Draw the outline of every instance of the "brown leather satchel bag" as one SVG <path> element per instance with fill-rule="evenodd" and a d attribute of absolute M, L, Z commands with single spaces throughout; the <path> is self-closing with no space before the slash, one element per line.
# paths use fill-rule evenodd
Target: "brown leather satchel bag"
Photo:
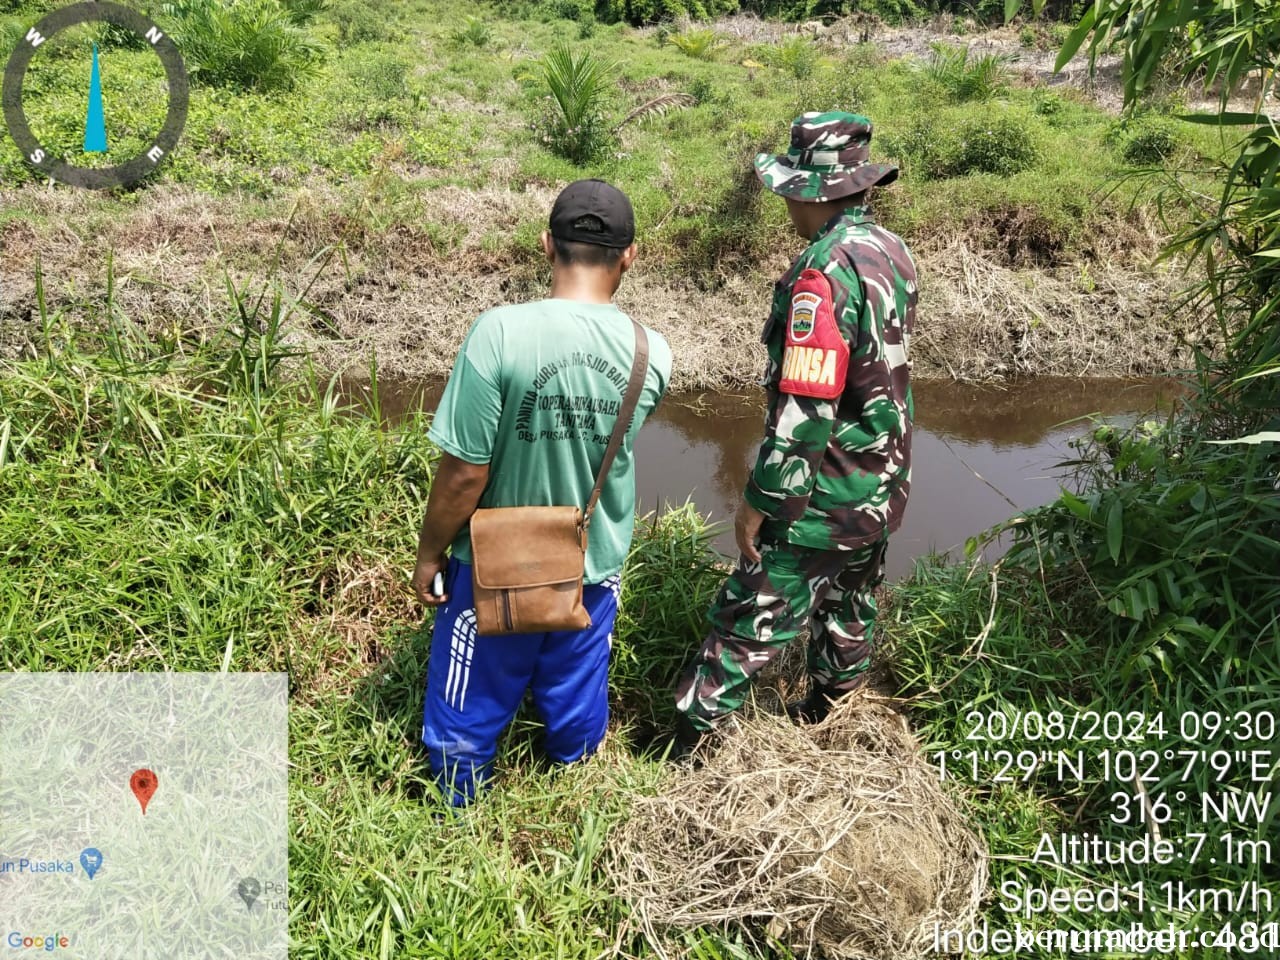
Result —
<path fill-rule="evenodd" d="M 584 569 L 589 524 L 610 469 L 635 412 L 648 364 L 648 341 L 643 328 L 633 321 L 636 343 L 630 378 L 585 511 L 575 506 L 500 507 L 476 510 L 470 521 L 473 568 L 473 585 L 478 634 L 489 635 L 586 629 L 592 621 L 582 602 Z"/>

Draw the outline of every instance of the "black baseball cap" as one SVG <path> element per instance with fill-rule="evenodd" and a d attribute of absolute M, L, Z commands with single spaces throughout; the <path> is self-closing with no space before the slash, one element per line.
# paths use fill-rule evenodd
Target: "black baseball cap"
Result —
<path fill-rule="evenodd" d="M 563 189 L 552 206 L 550 217 L 550 234 L 560 240 L 585 243 L 614 248 L 626 248 L 634 241 L 635 233 L 634 215 L 631 203 L 624 193 L 607 182 L 597 179 L 584 179 L 573 182 Z"/>

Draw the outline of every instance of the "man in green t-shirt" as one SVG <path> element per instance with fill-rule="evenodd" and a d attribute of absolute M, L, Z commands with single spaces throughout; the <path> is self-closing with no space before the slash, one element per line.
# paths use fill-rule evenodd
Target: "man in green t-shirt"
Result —
<path fill-rule="evenodd" d="M 635 504 L 633 445 L 636 434 L 665 391 L 672 357 L 665 339 L 648 329 L 649 365 L 635 415 L 613 463 L 593 519 L 586 558 L 583 601 L 593 621 L 587 630 L 476 637 L 468 521 L 477 508 L 586 504 L 628 383 L 635 347 L 633 323 L 611 300 L 636 256 L 633 209 L 623 192 L 598 179 L 570 183 L 556 200 L 540 242 L 554 272 L 548 299 L 487 310 L 475 321 L 458 356 L 428 435 L 442 450 L 420 535 L 413 586 L 422 603 L 438 607 L 429 662 L 422 737 L 432 771 L 444 797 L 456 806 L 469 802 L 489 775 L 498 739 L 529 688 L 546 729 L 546 750 L 553 760 L 569 763 L 594 753 L 604 735 L 608 717 L 607 670 L 622 567 L 631 540 Z M 433 579 L 443 573 L 443 594 L 433 594 Z"/>

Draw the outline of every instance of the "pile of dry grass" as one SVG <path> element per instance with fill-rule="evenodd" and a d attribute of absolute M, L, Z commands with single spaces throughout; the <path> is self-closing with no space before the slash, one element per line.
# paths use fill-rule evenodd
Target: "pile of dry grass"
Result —
<path fill-rule="evenodd" d="M 620 895 L 631 901 L 636 921 L 657 951 L 668 951 L 677 932 L 706 926 L 741 932 L 759 944 L 772 936 L 803 956 L 820 954 L 833 959 L 921 957 L 932 943 L 934 924 L 963 928 L 973 921 L 987 880 L 986 848 L 947 796 L 901 716 L 874 696 L 847 697 L 820 726 L 801 727 L 764 712 L 742 721 L 716 743 L 700 769 L 669 780 L 657 796 L 638 800 L 628 821 L 613 836 L 611 852 Z"/>

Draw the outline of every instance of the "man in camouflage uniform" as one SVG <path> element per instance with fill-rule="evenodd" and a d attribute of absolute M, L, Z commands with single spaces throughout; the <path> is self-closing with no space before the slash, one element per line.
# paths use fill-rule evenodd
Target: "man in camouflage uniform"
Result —
<path fill-rule="evenodd" d="M 909 491 L 912 402 L 909 380 L 908 344 L 917 302 L 915 265 L 902 239 L 876 225 L 865 202 L 868 189 L 896 180 L 897 167 L 869 162 L 871 121 L 848 112 L 806 113 L 793 122 L 788 154 L 756 156 L 755 167 L 765 186 L 786 199 L 792 223 L 809 244 L 777 283 L 762 339 L 768 350 L 766 432 L 736 520 L 737 541 L 742 556 L 709 613 L 712 631 L 677 685 L 678 742 L 682 753 L 746 700 L 752 676 L 811 623 L 808 698 L 787 708 L 794 719 L 813 723 L 825 716 L 833 700 L 861 683 L 870 657 L 876 608 L 873 591 L 882 580 L 887 540 L 901 523 Z"/>

